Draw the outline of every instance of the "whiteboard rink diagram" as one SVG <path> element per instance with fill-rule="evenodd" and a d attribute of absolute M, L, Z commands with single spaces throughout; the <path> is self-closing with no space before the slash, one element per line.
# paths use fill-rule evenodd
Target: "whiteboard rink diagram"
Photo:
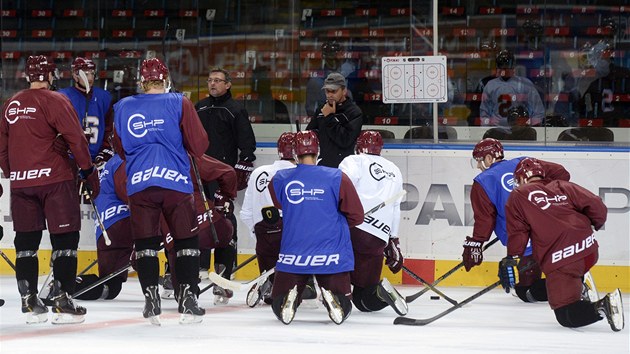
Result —
<path fill-rule="evenodd" d="M 383 57 L 381 69 L 382 75 L 382 95 L 383 103 L 439 103 L 447 101 L 447 80 L 446 56 L 398 56 L 396 57 Z"/>

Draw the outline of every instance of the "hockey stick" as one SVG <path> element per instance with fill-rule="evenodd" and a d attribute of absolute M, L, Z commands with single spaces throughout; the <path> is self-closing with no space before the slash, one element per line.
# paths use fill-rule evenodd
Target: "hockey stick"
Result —
<path fill-rule="evenodd" d="M 75 298 L 105 283 L 115 277 L 127 271 L 132 267 L 130 262 L 128 264 L 105 277 L 98 280 L 85 288 L 82 289 L 76 292 L 71 296 Z"/>
<path fill-rule="evenodd" d="M 257 258 L 257 254 L 256 256 L 255 254 L 241 263 L 236 267 L 232 270 L 232 274 L 239 270 Z M 215 282 L 211 282 L 211 283 L 202 289 L 200 291 L 199 295 L 200 295 L 215 285 L 216 285 Z M 215 274 L 222 278 L 221 275 L 218 274 L 214 272 L 209 273 L 209 278 L 210 278 L 210 274 Z"/>
<path fill-rule="evenodd" d="M 380 203 L 366 212 L 365 212 L 364 216 L 368 216 L 388 205 L 395 201 L 406 194 L 406 190 L 402 190 L 402 191 L 393 196 L 386 200 Z"/>
<path fill-rule="evenodd" d="M 8 264 L 13 270 L 14 271 L 16 271 L 16 269 L 15 265 L 1 249 L 0 251 L 0 255 Z"/>
<path fill-rule="evenodd" d="M 220 242 L 214 225 L 212 219 L 212 213 L 210 210 L 209 204 L 203 188 L 203 186 L 199 171 L 195 159 L 192 155 L 189 155 L 193 169 L 197 182 L 200 194 L 201 194 L 202 200 L 204 204 L 205 212 L 204 212 L 208 218 L 210 224 L 212 237 L 215 244 L 216 245 Z"/>
<path fill-rule="evenodd" d="M 402 269 L 413 278 L 426 286 L 426 289 L 430 289 L 431 290 L 442 297 L 449 302 L 454 305 L 457 305 L 458 303 L 457 301 L 449 297 L 442 292 L 431 284 L 427 282 L 419 276 L 403 265 Z"/>
<path fill-rule="evenodd" d="M 87 185 L 86 187 L 83 193 L 84 193 L 85 197 L 89 200 L 97 219 L 100 229 L 101 227 L 103 237 L 104 237 L 106 246 L 110 246 L 111 244 L 111 240 L 108 235 L 107 231 L 102 221 L 101 216 L 98 211 L 97 208 L 94 203 L 92 196 L 91 189 L 90 191 Z"/>
<path fill-rule="evenodd" d="M 435 286 L 443 280 L 464 266 L 464 262 L 460 262 L 460 263 L 444 274 L 433 282 L 430 286 Z M 417 293 L 406 297 L 406 302 L 412 302 L 419 297 L 431 289 L 427 287 L 423 289 Z M 495 238 L 485 245 L 484 244 L 483 251 L 484 251 L 498 241 L 498 237 Z"/>
<path fill-rule="evenodd" d="M 454 311 L 460 308 L 501 285 L 501 281 L 499 280 L 467 298 L 459 303 L 436 315 L 430 318 L 424 319 L 416 319 L 404 317 L 398 317 L 394 320 L 393 324 L 401 324 L 406 325 L 421 326 L 429 324 L 440 318 L 441 318 Z M 531 264 L 518 270 L 522 272 L 530 268 Z"/>
<path fill-rule="evenodd" d="M 251 286 L 259 282 L 260 280 L 268 277 L 275 272 L 275 267 L 264 272 L 258 277 L 247 283 L 242 283 L 229 280 L 222 277 L 214 272 L 209 272 L 209 279 L 218 286 L 219 286 L 225 289 L 229 289 L 234 291 L 238 291 L 251 288 Z"/>

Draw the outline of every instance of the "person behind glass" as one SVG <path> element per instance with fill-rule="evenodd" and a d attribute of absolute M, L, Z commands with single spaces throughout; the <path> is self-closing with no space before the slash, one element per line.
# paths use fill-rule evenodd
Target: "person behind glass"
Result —
<path fill-rule="evenodd" d="M 630 93 L 630 69 L 618 66 L 613 62 L 614 56 L 613 57 L 614 49 L 610 43 L 606 41 L 600 41 L 591 48 L 587 56 L 588 62 L 594 69 L 598 78 L 590 83 L 580 101 L 580 117 L 588 119 L 601 119 L 603 126 L 610 127 L 615 127 L 619 126 L 621 120 L 627 120 L 630 116 L 630 101 L 622 99 Z"/>
<path fill-rule="evenodd" d="M 221 68 L 212 68 L 209 74 L 208 81 L 209 97 L 201 100 L 195 106 L 201 122 L 209 138 L 210 144 L 205 154 L 210 156 L 235 168 L 237 175 L 237 187 L 239 191 L 246 188 L 250 175 L 254 168 L 256 141 L 248 113 L 240 102 L 234 99 L 230 91 L 232 84 L 229 72 Z M 233 213 L 226 214 L 233 225 L 233 241 L 228 247 L 215 249 L 215 271 L 220 264 L 225 267 L 223 274 L 226 279 L 230 279 L 236 258 L 237 228 L 237 220 Z M 218 188 L 218 184 L 214 182 L 204 186 L 207 196 L 216 198 L 215 203 L 218 207 L 230 202 Z M 207 271 L 210 267 L 210 252 L 204 251 L 201 256 L 201 266 L 200 273 L 207 275 Z M 231 295 L 219 287 L 214 287 L 213 292 L 217 295 Z"/>
<path fill-rule="evenodd" d="M 3 118 L 0 124 L 0 168 L 10 181 L 11 212 L 13 219 L 13 226 L 16 233 L 14 241 L 16 256 L 16 279 L 27 324 L 46 322 L 48 309 L 37 295 L 39 265 L 37 253 L 44 228 L 49 230 L 52 247 L 52 268 L 56 276 L 53 286 L 52 322 L 58 324 L 83 322 L 86 309 L 75 304 L 70 294 L 74 293 L 77 268 L 77 250 L 80 236 L 81 220 L 80 204 L 76 181 L 78 164 L 80 178 L 93 199 L 99 195 L 98 171 L 92 163 L 86 139 L 74 109 L 66 96 L 50 90 L 56 77 L 56 66 L 52 60 L 42 55 L 28 57 L 25 72 L 30 87 L 17 93 L 5 102 L 2 111 Z M 59 154 L 54 148 L 55 140 L 58 135 L 62 135 L 74 157 L 74 162 L 70 161 L 68 154 Z"/>
<path fill-rule="evenodd" d="M 257 167 L 251 175 L 240 212 L 240 218 L 250 231 L 250 236 L 254 237 L 256 241 L 255 249 L 258 262 L 259 272 L 262 273 L 275 267 L 280 250 L 280 243 L 282 236 L 282 222 L 281 211 L 274 207 L 272 199 L 268 189 L 268 184 L 277 171 L 295 167 L 296 165 L 293 154 L 293 144 L 295 133 L 285 132 L 280 135 L 277 142 L 277 150 L 279 159 L 271 164 Z M 272 273 L 262 286 L 255 285 L 252 289 L 253 294 L 248 294 L 248 304 L 253 308 L 261 299 L 266 303 L 271 304 L 270 294 L 274 276 Z"/>
<path fill-rule="evenodd" d="M 477 143 L 472 153 L 476 166 L 481 172 L 474 179 L 470 194 L 471 205 L 474 215 L 474 223 L 472 236 L 467 236 L 463 244 L 463 251 L 462 256 L 465 269 L 468 273 L 473 267 L 481 264 L 483 260 L 482 246 L 494 232 L 502 244 L 506 246 L 509 236 L 506 225 L 505 205 L 514 185 L 512 176 L 516 166 L 524 157 L 519 157 L 512 159 L 504 159 L 504 150 L 502 145 L 497 139 L 487 138 Z M 519 264 L 519 268 L 528 267 L 519 273 L 519 282 L 515 287 L 516 295 L 525 302 L 547 301 L 547 295 L 545 285 L 545 279 L 541 277 L 540 267 L 534 260 L 531 247 L 527 247 Z M 559 164 L 540 160 L 542 165 L 549 179 L 569 181 L 570 173 Z"/>
<path fill-rule="evenodd" d="M 340 72 L 346 80 L 356 69 L 356 65 L 349 61 L 343 61 L 339 56 L 342 50 L 341 45 L 336 41 L 332 40 L 328 40 L 323 42 L 321 46 L 322 66 L 321 76 L 317 70 L 318 74 L 310 77 L 306 85 L 306 101 L 305 106 L 307 117 L 313 117 L 318 108 L 322 106 L 327 100 L 325 93 L 320 89 L 324 84 L 325 78 L 330 74 L 334 72 Z M 352 91 L 347 91 L 348 96 L 352 99 Z"/>
<path fill-rule="evenodd" d="M 364 211 L 357 193 L 350 179 L 339 169 L 315 165 L 319 146 L 317 136 L 313 131 L 302 131 L 295 134 L 293 149 L 298 162 L 297 167 L 277 171 L 268 186 L 275 207 L 283 211 L 283 226 L 280 250 L 271 297 L 272 301 L 272 309 L 277 318 L 285 324 L 290 324 L 302 299 L 301 295 L 309 278 L 314 274 L 320 288 L 324 304 L 332 321 L 337 324 L 342 324 L 352 311 L 350 273 L 354 268 L 354 259 L 349 228 L 362 224 Z"/>
<path fill-rule="evenodd" d="M 345 157 L 354 154 L 355 143 L 357 138 L 360 134 L 363 122 L 363 114 L 360 108 L 348 97 L 346 83 L 344 76 L 339 73 L 331 73 L 325 80 L 323 87 L 321 89 L 325 91 L 327 102 L 322 105 L 317 110 L 307 126 L 306 130 L 314 131 L 318 135 L 319 143 L 321 148 L 319 165 L 336 168 Z"/>
<path fill-rule="evenodd" d="M 126 161 L 126 169 L 132 234 L 136 255 L 136 265 L 141 288 L 145 298 L 143 314 L 152 324 L 160 325 L 161 304 L 158 292 L 159 270 L 158 252 L 162 238 L 160 234 L 160 217 L 162 213 L 174 234 L 174 245 L 179 282 L 178 310 L 181 314 L 180 323 L 201 322 L 206 310 L 198 306 L 199 232 L 193 195 L 193 185 L 189 155 L 200 158 L 208 147 L 208 137 L 197 116 L 191 101 L 180 93 L 167 93 L 169 85 L 169 71 L 158 58 L 143 60 L 140 68 L 141 88 L 144 93 L 124 98 L 114 105 L 114 148 Z"/>
<path fill-rule="evenodd" d="M 58 91 L 68 97 L 77 113 L 89 143 L 90 153 L 94 162 L 99 166 L 113 156 L 113 152 L 109 140 L 105 137 L 110 137 L 113 129 L 113 121 L 112 98 L 109 92 L 94 85 L 96 70 L 96 66 L 92 60 L 84 57 L 76 57 L 71 65 L 72 74 L 74 85 Z"/>
<path fill-rule="evenodd" d="M 350 229 L 355 261 L 355 267 L 350 277 L 353 287 L 352 300 L 356 308 L 363 312 L 379 311 L 389 305 L 402 317 L 409 311 L 404 297 L 394 288 L 387 278 L 381 278 L 383 263 L 383 255 L 385 255 L 385 263 L 394 274 L 401 271 L 404 259 L 400 250 L 398 234 L 399 232 L 401 195 L 398 199 L 364 218 L 363 223 Z M 403 192 L 402 174 L 397 166 L 380 155 L 383 145 L 383 140 L 380 134 L 374 131 L 363 131 L 357 140 L 356 155 L 347 156 L 338 167 L 350 178 L 360 197 L 364 210 L 369 210 L 383 202 Z"/>
<path fill-rule="evenodd" d="M 480 118 L 482 126 L 508 126 L 507 117 L 508 111 L 511 107 L 520 105 L 525 106 L 531 118 L 527 125 L 534 126 L 538 126 L 542 124 L 545 114 L 545 110 L 540 96 L 534 84 L 527 78 L 514 75 L 514 67 L 515 61 L 514 54 L 508 50 L 501 50 L 496 57 L 497 78 L 488 81 L 483 89 L 482 100 L 480 107 Z"/>
<path fill-rule="evenodd" d="M 546 276 L 546 283 L 549 305 L 554 311 L 557 320 L 562 326 L 572 328 L 585 326 L 606 318 L 613 331 L 621 331 L 624 326 L 623 304 L 620 289 L 608 294 L 602 299 L 592 302 L 583 296 L 583 286 L 584 276 L 598 260 L 598 244 L 594 232 L 603 227 L 607 217 L 607 208 L 601 198 L 584 188 L 572 182 L 548 179 L 542 163 L 535 158 L 525 158 L 518 163 L 514 175 L 517 186 L 509 196 L 505 209 L 509 236 L 507 246 L 507 256 L 500 263 L 499 272 L 504 289 L 508 292 L 510 288 L 514 287 L 517 258 L 523 255 L 528 244 L 531 243 L 535 260 L 541 267 Z M 566 251 L 572 249 L 580 250 L 573 252 Z M 539 198 L 542 194 L 547 198 Z"/>

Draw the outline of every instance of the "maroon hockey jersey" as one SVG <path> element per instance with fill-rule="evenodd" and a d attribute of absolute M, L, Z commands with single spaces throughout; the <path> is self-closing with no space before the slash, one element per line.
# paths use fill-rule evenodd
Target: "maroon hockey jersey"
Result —
<path fill-rule="evenodd" d="M 45 89 L 27 89 L 21 91 L 5 102 L 2 111 L 2 119 L 0 123 L 0 166 L 5 176 L 11 180 L 11 188 L 20 188 L 46 185 L 76 178 L 77 174 L 76 164 L 83 169 L 89 169 L 92 164 L 87 142 L 74 109 L 69 100 L 61 94 Z M 56 152 L 53 147 L 55 139 L 59 132 L 68 144 L 76 162 L 71 162 L 69 158 Z"/>
<path fill-rule="evenodd" d="M 509 236 L 508 241 L 508 255 L 513 256 L 521 255 L 531 238 L 534 258 L 541 266 L 543 272 L 548 273 L 562 266 L 579 260 L 598 252 L 598 244 L 594 235 L 593 228 L 598 231 L 604 224 L 607 217 L 607 208 L 599 196 L 574 183 L 560 180 L 539 180 L 521 186 L 512 191 L 506 205 L 507 228 Z"/>

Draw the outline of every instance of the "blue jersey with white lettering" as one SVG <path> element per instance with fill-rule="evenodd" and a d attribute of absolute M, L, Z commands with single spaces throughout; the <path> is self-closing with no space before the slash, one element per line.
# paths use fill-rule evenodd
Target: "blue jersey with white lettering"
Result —
<path fill-rule="evenodd" d="M 503 245 L 507 247 L 507 238 L 508 240 L 505 208 L 508 198 L 514 187 L 514 171 L 517 165 L 524 157 L 520 157 L 509 160 L 504 160 L 494 163 L 486 170 L 475 177 L 474 180 L 482 186 L 488 197 L 495 206 L 497 213 L 494 231 L 497 236 Z M 527 245 L 524 255 L 527 256 L 532 254 L 531 245 Z"/>
<path fill-rule="evenodd" d="M 86 113 L 86 98 L 84 94 L 75 87 L 67 87 L 58 91 L 68 97 L 77 113 L 79 121 L 84 129 L 87 127 L 92 134 L 92 136 L 88 142 L 91 156 L 93 160 L 98 154 L 103 143 L 106 123 L 106 115 L 109 110 L 111 104 L 112 98 L 110 93 L 98 87 L 93 87 L 88 106 L 88 109 Z"/>
<path fill-rule="evenodd" d="M 283 232 L 279 258 L 276 265 L 277 271 L 299 274 L 333 274 L 354 270 L 354 258 L 347 219 L 339 210 L 339 193 L 342 175 L 339 169 L 320 166 L 299 164 L 295 169 L 287 169 L 278 171 L 272 180 L 276 198 L 282 206 L 283 218 Z"/>
<path fill-rule="evenodd" d="M 190 174 L 190 161 L 183 144 L 183 139 L 180 126 L 182 118 L 182 93 L 165 93 L 163 94 L 142 94 L 126 97 L 115 104 L 114 109 L 115 116 L 114 125 L 117 133 L 122 143 L 126 159 L 127 185 L 128 195 L 132 195 L 147 188 L 154 186 L 186 193 L 193 193 L 193 187 Z"/>
<path fill-rule="evenodd" d="M 121 200 L 116 195 L 114 179 L 114 175 L 122 163 L 122 158 L 117 154 L 106 162 L 102 170 L 99 175 L 100 183 L 100 193 L 94 201 L 96 209 L 98 210 L 105 229 L 107 229 L 114 224 L 119 221 L 130 216 L 129 207 Z M 97 219 L 95 219 L 95 233 L 97 243 L 103 232 L 99 224 Z"/>

